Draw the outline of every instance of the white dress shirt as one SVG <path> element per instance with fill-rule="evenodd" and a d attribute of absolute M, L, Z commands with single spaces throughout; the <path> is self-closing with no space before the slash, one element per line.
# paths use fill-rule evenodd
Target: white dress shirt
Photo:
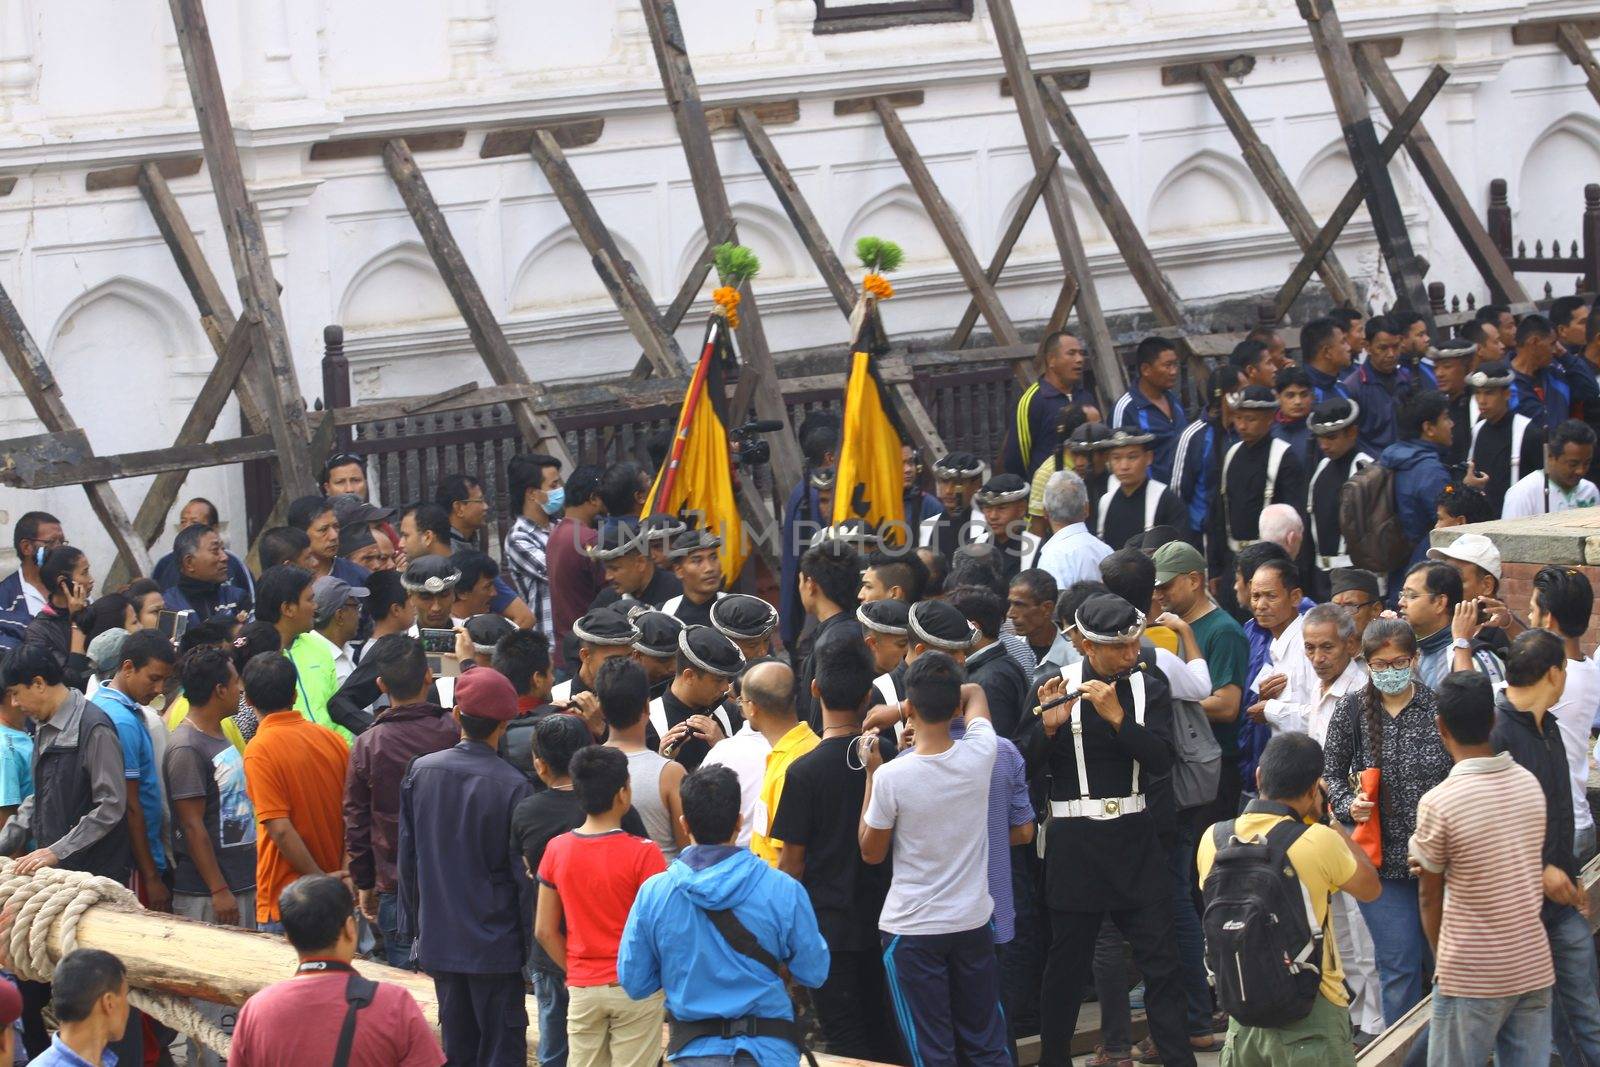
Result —
<path fill-rule="evenodd" d="M 1504 499 L 1502 517 L 1506 519 L 1562 512 L 1568 510 L 1600 506 L 1600 489 L 1587 479 L 1580 480 L 1570 492 L 1549 481 L 1545 471 L 1541 469 L 1525 476 L 1508 489 Z"/>
<path fill-rule="evenodd" d="M 1588 802 L 1589 756 L 1590 734 L 1600 702 L 1600 667 L 1592 658 L 1579 660 L 1567 660 L 1566 686 L 1561 700 L 1549 709 L 1549 715 L 1555 718 L 1567 757 L 1574 799 L 1574 829 L 1579 832 L 1595 824 Z"/>
<path fill-rule="evenodd" d="M 1280 698 L 1267 701 L 1265 711 L 1266 722 L 1274 732 L 1289 731 L 1306 732 L 1305 709 L 1306 698 L 1296 701 L 1291 694 L 1312 694 L 1318 691 L 1320 682 L 1304 652 L 1303 629 L 1304 615 L 1297 615 L 1284 631 L 1270 642 L 1267 661 L 1249 687 L 1259 692 L 1262 680 L 1273 675 L 1287 676 L 1287 684 Z"/>
<path fill-rule="evenodd" d="M 771 745 L 762 733 L 753 729 L 746 723 L 735 734 L 720 741 L 711 748 L 701 766 L 725 765 L 733 769 L 739 781 L 741 790 L 741 822 L 736 843 L 741 847 L 748 847 L 757 818 L 760 790 Z"/>
<path fill-rule="evenodd" d="M 1085 524 L 1079 521 L 1061 528 L 1045 543 L 1038 557 L 1037 566 L 1049 572 L 1055 579 L 1059 589 L 1065 590 L 1077 581 L 1101 581 L 1100 562 L 1112 553 L 1112 549 L 1089 532 Z"/>
<path fill-rule="evenodd" d="M 1269 719 L 1276 711 L 1284 724 L 1281 729 L 1296 730 L 1306 733 L 1320 744 L 1324 744 L 1331 717 L 1340 699 L 1352 691 L 1366 685 L 1369 677 L 1366 667 L 1360 660 L 1352 658 L 1342 673 L 1329 685 L 1324 685 L 1313 670 L 1309 674 L 1312 684 L 1308 690 L 1296 689 L 1294 681 L 1281 698 L 1268 701 L 1267 712 Z M 1302 677 L 1297 683 L 1305 684 Z"/>

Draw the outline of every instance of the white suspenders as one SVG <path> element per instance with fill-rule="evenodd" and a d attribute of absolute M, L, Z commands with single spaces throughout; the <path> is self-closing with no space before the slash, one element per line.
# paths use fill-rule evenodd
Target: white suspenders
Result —
<path fill-rule="evenodd" d="M 669 729 L 662 698 L 658 697 L 651 700 L 648 707 L 649 718 L 656 731 L 658 738 L 664 736 Z"/>
<path fill-rule="evenodd" d="M 1228 470 L 1232 460 L 1239 449 L 1245 445 L 1240 441 L 1231 446 L 1224 455 L 1219 482 L 1219 498 L 1222 505 L 1222 519 L 1230 551 L 1236 553 L 1256 541 L 1253 540 L 1237 540 L 1232 535 L 1226 503 Z M 1273 437 L 1270 441 L 1263 509 L 1274 502 L 1277 478 L 1283 459 L 1290 449 L 1289 442 Z"/>
<path fill-rule="evenodd" d="M 1072 708 L 1070 722 L 1080 796 L 1077 800 L 1049 802 L 1052 817 L 1069 818 L 1079 817 L 1103 820 L 1145 811 L 1146 799 L 1140 789 L 1142 768 L 1136 759 L 1133 763 L 1131 791 L 1130 796 L 1114 798 L 1092 798 L 1090 792 L 1083 741 L 1083 699 L 1079 699 Z M 1146 706 L 1145 680 L 1142 673 L 1135 673 L 1128 679 L 1133 699 L 1133 716 L 1136 723 L 1143 725 Z M 1062 666 L 1060 673 L 1070 690 L 1082 685 L 1083 662 Z"/>
<path fill-rule="evenodd" d="M 1513 413 L 1512 418 L 1510 453 L 1510 474 L 1508 485 L 1515 485 L 1521 478 L 1521 451 L 1531 419 L 1524 415 Z M 1480 418 L 1473 422 L 1468 456 L 1476 462 L 1475 452 L 1480 431 L 1487 421 Z"/>
<path fill-rule="evenodd" d="M 1147 478 L 1143 490 L 1145 494 L 1144 503 L 1144 518 L 1145 528 L 1149 529 L 1155 526 L 1155 520 L 1162 494 L 1169 486 L 1156 480 Z M 1114 489 L 1108 486 L 1107 492 L 1103 493 L 1098 503 L 1098 528 L 1103 534 L 1109 511 L 1109 507 L 1113 497 L 1120 494 L 1120 487 Z"/>
<path fill-rule="evenodd" d="M 1317 540 L 1315 520 L 1314 497 L 1317 481 L 1333 460 L 1324 455 L 1317 465 L 1308 484 L 1306 514 L 1310 519 L 1310 534 L 1316 549 L 1325 548 Z M 1335 553 L 1331 555 L 1317 554 L 1316 559 L 1319 569 L 1326 571 L 1330 569 L 1352 567 L 1353 563 L 1348 554 L 1347 544 L 1341 528 Z M 1349 474 L 1353 475 L 1375 460 L 1367 453 L 1357 453 L 1352 462 Z"/>

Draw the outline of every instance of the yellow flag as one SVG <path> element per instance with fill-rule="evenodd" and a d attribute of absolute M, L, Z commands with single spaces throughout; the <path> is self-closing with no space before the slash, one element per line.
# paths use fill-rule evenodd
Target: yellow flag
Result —
<path fill-rule="evenodd" d="M 857 351 L 852 357 L 852 367 L 847 388 L 832 521 L 835 525 L 858 517 L 892 543 L 905 544 L 902 443 L 898 431 L 885 408 L 878 381 L 872 369 L 872 355 Z"/>
<path fill-rule="evenodd" d="M 671 451 L 657 476 L 643 510 L 644 517 L 656 514 L 684 515 L 693 524 L 722 538 L 720 556 L 725 584 L 736 580 L 746 559 L 741 517 L 734 492 L 728 437 L 712 399 L 712 383 L 721 377 L 712 373 L 718 355 L 713 345 L 707 345 L 684 398 Z"/>

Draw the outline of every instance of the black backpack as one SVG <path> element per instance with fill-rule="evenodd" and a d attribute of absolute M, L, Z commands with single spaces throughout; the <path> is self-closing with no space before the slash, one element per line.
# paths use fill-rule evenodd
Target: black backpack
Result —
<path fill-rule="evenodd" d="M 1218 1005 L 1243 1025 L 1266 1028 L 1281 1027 L 1307 1018 L 1319 993 L 1326 927 L 1317 925 L 1310 896 L 1288 859 L 1288 850 L 1309 827 L 1285 805 L 1255 800 L 1245 812 L 1289 815 L 1263 835 L 1244 840 L 1236 836 L 1234 820 L 1213 826 L 1216 855 L 1203 887 L 1206 964 L 1214 979 Z"/>

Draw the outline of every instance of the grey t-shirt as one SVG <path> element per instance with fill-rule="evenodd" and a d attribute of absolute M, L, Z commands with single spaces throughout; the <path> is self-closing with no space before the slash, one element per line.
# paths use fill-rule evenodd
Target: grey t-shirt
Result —
<path fill-rule="evenodd" d="M 210 890 L 196 867 L 176 813 L 176 800 L 205 797 L 204 824 L 228 888 L 235 893 L 254 888 L 256 871 L 256 823 L 253 808 L 246 792 L 242 756 L 227 739 L 210 737 L 186 720 L 172 733 L 162 765 L 169 799 L 174 809 L 173 835 L 176 857 L 174 891 L 188 894 L 209 895 Z"/>
<path fill-rule="evenodd" d="M 865 821 L 872 829 L 893 830 L 893 879 L 877 925 L 886 933 L 924 936 L 965 932 L 987 924 L 994 910 L 987 879 L 987 797 L 997 748 L 995 730 L 986 718 L 971 721 L 964 736 L 943 753 L 928 756 L 906 751 L 876 771 Z"/>

